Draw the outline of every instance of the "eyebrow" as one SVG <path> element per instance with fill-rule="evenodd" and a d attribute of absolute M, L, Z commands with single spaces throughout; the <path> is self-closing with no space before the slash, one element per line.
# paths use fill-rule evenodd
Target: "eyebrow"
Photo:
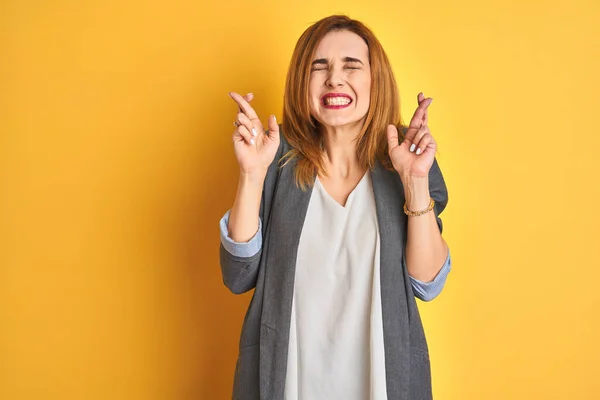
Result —
<path fill-rule="evenodd" d="M 341 60 L 344 62 L 356 62 L 361 64 L 364 65 L 362 61 L 356 58 L 350 57 L 345 57 Z M 324 58 L 320 58 L 322 59 L 318 59 L 312 62 L 312 65 L 324 64 L 328 64 L 328 60 Z"/>

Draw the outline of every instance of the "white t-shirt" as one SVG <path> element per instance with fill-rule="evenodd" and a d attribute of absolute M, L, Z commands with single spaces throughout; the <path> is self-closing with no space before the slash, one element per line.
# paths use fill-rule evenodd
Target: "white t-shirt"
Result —
<path fill-rule="evenodd" d="M 380 280 L 380 241 L 375 202 L 370 174 L 367 172 L 348 198 L 345 207 L 341 205 L 328 194 L 318 179 L 312 192 L 299 243 L 293 297 L 285 390 L 285 400 L 374 400 L 387 399 L 386 386 Z"/>

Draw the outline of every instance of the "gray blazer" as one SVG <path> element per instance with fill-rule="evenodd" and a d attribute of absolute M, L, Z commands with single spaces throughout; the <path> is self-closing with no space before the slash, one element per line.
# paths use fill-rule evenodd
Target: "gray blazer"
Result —
<path fill-rule="evenodd" d="M 261 251 L 252 257 L 243 258 L 235 257 L 220 246 L 220 261 L 224 283 L 234 293 L 239 294 L 255 289 L 243 323 L 234 380 L 233 399 L 247 400 L 262 399 L 283 399 L 286 374 L 290 323 L 296 259 L 300 236 L 312 190 L 302 191 L 296 186 L 294 177 L 295 161 L 291 162 L 281 169 L 278 160 L 291 148 L 281 131 L 281 142 L 274 161 L 269 168 L 264 184 L 260 209 L 260 216 L 263 226 L 263 242 Z M 427 343 L 412 287 L 403 261 L 407 229 L 407 216 L 403 213 L 404 195 L 403 185 L 397 173 L 386 169 L 378 162 L 371 173 L 380 232 L 380 271 L 387 393 L 390 400 L 432 400 L 430 365 Z M 439 215 L 446 206 L 448 198 L 445 182 L 435 159 L 429 174 L 430 194 L 436 202 L 434 209 L 438 225 L 442 232 L 442 222 Z"/>

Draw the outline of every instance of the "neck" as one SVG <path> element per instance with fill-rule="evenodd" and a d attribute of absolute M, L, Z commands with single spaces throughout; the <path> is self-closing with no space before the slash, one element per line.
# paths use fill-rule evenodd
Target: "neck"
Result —
<path fill-rule="evenodd" d="M 354 174 L 362 172 L 362 169 L 358 161 L 357 154 L 357 140 L 360 129 L 360 125 L 356 124 L 355 126 L 328 127 L 323 126 L 321 132 L 324 139 L 324 161 L 328 176 L 345 178 Z"/>

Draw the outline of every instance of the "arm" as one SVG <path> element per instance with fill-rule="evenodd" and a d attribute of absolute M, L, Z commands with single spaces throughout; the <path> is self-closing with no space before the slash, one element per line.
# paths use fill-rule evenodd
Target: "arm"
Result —
<path fill-rule="evenodd" d="M 239 111 L 236 121 L 236 129 L 233 137 L 234 147 L 240 170 L 237 192 L 233 207 L 226 219 L 226 227 L 221 226 L 220 262 L 224 284 L 234 293 L 239 294 L 246 292 L 255 287 L 258 274 L 262 243 L 254 254 L 238 254 L 235 250 L 236 245 L 247 243 L 255 236 L 262 235 L 260 221 L 265 221 L 264 214 L 270 203 L 280 150 L 280 143 L 279 128 L 273 115 L 269 119 L 269 134 L 266 133 L 254 110 L 248 103 L 252 97 L 248 94 L 245 98 L 231 91 L 230 96 L 237 103 Z M 223 239 L 223 229 L 227 233 Z"/>
<path fill-rule="evenodd" d="M 229 235 L 234 242 L 247 242 L 255 235 L 258 229 L 259 221 L 259 214 L 263 188 L 265 177 L 265 173 L 260 172 L 254 175 L 248 174 L 241 172 L 239 178 L 237 192 L 231 212 L 228 221 L 228 229 Z"/>
<path fill-rule="evenodd" d="M 262 247 L 262 230 L 261 217 L 263 213 L 262 197 L 263 187 L 262 182 L 257 196 L 257 187 L 251 184 L 249 186 L 240 175 L 240 182 L 232 210 L 225 215 L 221 221 L 221 233 L 220 262 L 224 284 L 235 294 L 242 294 L 255 287 Z"/>
<path fill-rule="evenodd" d="M 442 222 L 439 215 L 445 207 L 448 199 L 446 186 L 435 156 L 437 144 L 428 128 L 428 108 L 434 99 L 425 97 L 421 92 L 417 97 L 419 105 L 412 118 L 408 127 L 403 127 L 404 138 L 400 141 L 397 126 L 389 125 L 387 131 L 389 156 L 402 181 L 407 209 L 411 211 L 419 211 L 428 209 L 431 197 L 435 202 L 434 209 L 422 215 L 408 217 L 406 244 L 404 255 L 405 266 L 416 294 L 423 299 L 431 299 L 439 294 L 449 270 L 449 249 L 442 235 Z M 421 296 L 424 284 L 427 293 Z"/>
<path fill-rule="evenodd" d="M 241 245 L 251 246 L 251 237 L 258 235 L 262 238 L 262 232 L 259 232 L 262 192 L 264 178 L 257 177 L 253 178 L 245 177 L 241 172 L 237 192 L 232 210 L 225 216 L 226 222 L 222 220 L 221 229 L 220 262 L 224 284 L 235 294 L 241 294 L 250 290 L 255 286 L 261 252 L 261 247 L 252 254 L 245 254 L 241 251 L 234 251 Z M 223 238 L 224 229 L 226 234 Z"/>
<path fill-rule="evenodd" d="M 449 248 L 441 235 L 442 229 L 442 224 L 439 214 L 445 207 L 447 203 L 447 190 L 440 169 L 435 159 L 427 177 L 418 178 L 406 176 L 402 179 L 405 191 L 405 197 L 408 209 L 412 211 L 427 209 L 431 196 L 435 201 L 435 209 L 421 216 L 409 216 L 406 249 L 406 263 L 409 275 L 414 278 L 423 282 L 432 282 L 439 273 L 449 254 Z"/>

